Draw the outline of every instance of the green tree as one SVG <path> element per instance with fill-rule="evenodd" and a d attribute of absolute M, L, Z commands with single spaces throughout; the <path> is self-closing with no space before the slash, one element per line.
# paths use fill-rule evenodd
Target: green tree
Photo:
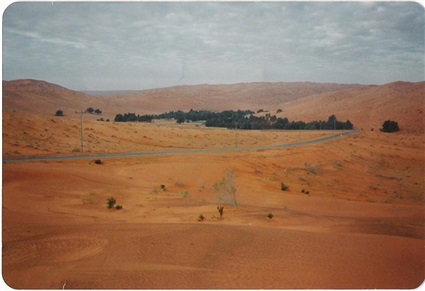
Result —
<path fill-rule="evenodd" d="M 63 111 L 59 109 L 59 110 L 56 111 L 55 116 L 63 116 L 64 115 Z"/>
<path fill-rule="evenodd" d="M 399 127 L 397 122 L 390 120 L 386 120 L 383 124 L 381 131 L 384 132 L 390 133 L 399 131 Z"/>
<path fill-rule="evenodd" d="M 327 123 L 328 127 L 333 128 L 331 129 L 336 129 L 336 124 L 337 120 L 335 115 L 331 115 L 328 119 Z"/>

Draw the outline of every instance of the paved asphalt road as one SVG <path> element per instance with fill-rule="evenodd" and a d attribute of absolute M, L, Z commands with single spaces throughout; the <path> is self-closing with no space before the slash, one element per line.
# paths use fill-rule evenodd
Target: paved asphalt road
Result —
<path fill-rule="evenodd" d="M 122 158 L 139 157 L 154 156 L 177 155 L 195 154 L 214 153 L 242 152 L 247 151 L 252 151 L 267 150 L 280 149 L 304 146 L 321 143 L 357 133 L 356 129 L 341 133 L 341 132 L 335 135 L 313 140 L 297 142 L 288 144 L 248 148 L 207 149 L 171 151 L 151 152 L 122 153 L 108 154 L 83 155 L 65 156 L 51 156 L 35 157 L 3 158 L 2 162 L 22 162 L 45 161 L 56 161 L 92 159 L 111 158 Z"/>

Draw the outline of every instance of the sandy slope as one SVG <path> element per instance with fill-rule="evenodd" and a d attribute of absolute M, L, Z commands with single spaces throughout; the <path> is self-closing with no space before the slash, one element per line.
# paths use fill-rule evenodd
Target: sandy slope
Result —
<path fill-rule="evenodd" d="M 117 113 L 133 112 L 140 114 L 160 113 L 173 110 L 205 109 L 210 110 L 232 110 L 245 109 L 256 110 L 305 97 L 314 94 L 328 92 L 350 88 L 362 87 L 357 85 L 309 83 L 245 83 L 226 85 L 205 85 L 181 86 L 140 91 L 123 92 L 116 94 L 101 96 L 92 96 L 64 88 L 55 84 L 36 80 L 15 80 L 11 81 L 3 81 L 3 111 L 11 111 L 52 115 L 59 109 L 63 110 L 66 116 L 73 116 L 74 112 L 84 110 L 90 106 L 101 109 L 104 117 L 113 119 Z"/>
<path fill-rule="evenodd" d="M 285 131 L 237 131 L 224 129 L 208 128 L 194 124 L 177 125 L 172 121 L 156 121 L 151 124 L 145 123 L 124 123 L 104 122 L 89 120 L 90 116 L 84 115 L 83 124 L 83 152 L 88 154 L 93 153 L 110 153 L 143 152 L 174 150 L 203 149 L 213 149 L 246 148 L 293 143 L 294 142 L 315 139 L 336 134 L 332 131 L 305 131 L 295 134 Z M 3 157 L 42 156 L 80 154 L 80 121 L 76 119 L 57 117 L 48 117 L 41 115 L 3 112 Z"/>
<path fill-rule="evenodd" d="M 424 117 L 425 107 L 425 82 L 414 83 L 396 82 L 381 86 L 370 86 L 359 88 L 355 88 L 341 91 L 310 96 L 280 105 L 274 108 L 284 108 L 283 112 L 278 115 L 282 116 L 286 116 L 291 120 L 325 120 L 334 113 L 339 120 L 349 120 L 354 124 L 357 129 L 363 129 L 368 131 L 372 129 L 377 130 L 381 128 L 384 121 L 390 119 L 398 122 L 401 129 L 406 132 L 424 132 L 425 121 Z"/>
<path fill-rule="evenodd" d="M 61 288 L 66 282 L 66 288 L 399 288 L 415 288 L 424 280 L 424 219 L 423 212 L 424 175 L 423 136 L 398 134 L 389 136 L 381 133 L 363 133 L 358 135 L 314 146 L 281 150 L 231 154 L 202 154 L 190 156 L 170 156 L 104 160 L 104 165 L 97 165 L 91 161 L 16 163 L 3 163 L 3 274 L 6 282 L 15 288 Z M 221 203 L 213 185 L 225 176 L 228 169 L 232 169 L 238 204 L 237 208 Z M 120 210 L 107 210 L 106 199 L 113 195 L 124 208 Z M 225 205 L 224 217 L 219 220 L 216 205 Z M 280 182 L 290 186 L 289 191 L 280 191 Z M 196 221 L 200 213 L 206 217 L 205 222 Z M 267 213 L 273 213 L 273 219 L 267 219 Z M 309 195 L 301 193 L 302 189 L 309 190 Z M 164 192 L 159 185 L 166 185 Z"/>
<path fill-rule="evenodd" d="M 417 97 L 422 95 L 423 84 L 394 83 L 383 86 L 359 87 L 326 94 L 309 95 L 285 105 L 283 115 L 290 107 L 296 119 L 318 118 L 327 111 L 321 104 L 326 101 L 340 119 L 346 118 L 363 125 L 365 130 L 355 135 L 307 147 L 247 152 L 144 157 L 121 159 L 102 159 L 102 166 L 91 160 L 18 163 L 3 163 L 2 224 L 2 271 L 5 282 L 14 288 L 180 288 L 414 288 L 423 282 L 425 274 L 424 235 L 425 163 L 423 126 L 393 134 L 369 131 L 371 121 L 376 128 L 381 115 L 395 117 L 403 126 L 412 120 L 421 121 L 423 102 Z M 68 114 L 63 118 L 53 117 L 51 111 L 61 104 L 74 110 L 94 106 L 112 114 L 136 103 L 125 103 L 128 97 L 105 97 L 100 107 L 97 99 L 50 84 L 22 81 L 15 89 L 3 86 L 3 157 L 79 155 L 79 119 L 75 114 Z M 85 115 L 83 125 L 84 153 L 104 153 L 198 149 L 235 147 L 236 137 L 239 147 L 253 147 L 312 139 L 330 133 L 307 131 L 237 131 L 207 129 L 194 125 L 177 126 L 169 123 L 138 124 L 95 121 L 98 116 Z M 238 208 L 227 204 L 229 197 L 217 192 L 214 186 L 224 178 L 232 170 Z M 108 197 L 115 197 L 123 210 L 106 209 Z M 279 98 L 269 99 L 272 111 L 280 107 Z M 224 206 L 224 216 L 219 220 L 217 205 Z M 226 89 L 242 92 L 244 86 L 240 84 Z M 289 191 L 281 191 L 281 182 L 289 186 Z M 385 96 L 390 96 L 391 102 L 385 103 Z M 197 221 L 201 213 L 206 221 Z M 198 92 L 192 87 L 183 89 Z M 368 111 L 358 104 L 366 104 Z"/>
<path fill-rule="evenodd" d="M 98 108 L 103 111 L 102 116 L 92 115 L 85 116 L 86 119 L 95 120 L 100 117 L 113 120 L 116 114 L 120 113 L 133 112 L 137 114 L 155 114 L 173 110 L 207 109 L 220 111 L 225 110 L 251 109 L 255 111 L 259 109 L 269 110 L 274 115 L 279 108 L 284 111 L 277 116 L 287 117 L 291 120 L 302 120 L 306 121 L 325 120 L 334 113 L 340 121 L 349 120 L 354 123 L 355 128 L 367 130 L 379 130 L 385 120 L 391 119 L 398 122 L 402 131 L 411 132 L 424 132 L 424 121 L 425 103 L 423 97 L 425 93 L 425 82 L 412 83 L 396 82 L 379 86 L 330 84 L 312 83 L 254 83 L 226 85 L 211 85 L 181 86 L 151 90 L 123 92 L 118 95 L 93 96 L 70 90 L 47 82 L 31 80 L 3 81 L 3 112 L 33 113 L 51 116 L 59 109 L 63 110 L 66 118 L 79 118 L 74 112 L 84 110 L 89 107 Z"/>

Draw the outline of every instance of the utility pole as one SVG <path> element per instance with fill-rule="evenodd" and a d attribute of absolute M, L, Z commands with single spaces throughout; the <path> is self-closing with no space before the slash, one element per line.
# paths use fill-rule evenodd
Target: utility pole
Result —
<path fill-rule="evenodd" d="M 83 111 L 79 112 L 75 112 L 75 113 L 80 115 L 80 152 L 83 153 L 83 131 L 82 116 L 85 112 L 86 111 Z"/>
<path fill-rule="evenodd" d="M 237 132 L 237 122 L 235 122 L 235 144 L 236 150 L 238 147 Z"/>

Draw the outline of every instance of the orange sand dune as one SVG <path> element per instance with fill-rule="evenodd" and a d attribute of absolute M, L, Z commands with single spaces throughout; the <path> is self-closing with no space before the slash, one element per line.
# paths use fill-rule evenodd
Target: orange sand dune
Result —
<path fill-rule="evenodd" d="M 298 99 L 314 94 L 352 88 L 362 87 L 358 85 L 329 84 L 309 83 L 244 83 L 228 85 L 203 85 L 183 86 L 137 91 L 130 91 L 116 92 L 111 95 L 99 96 L 92 96 L 64 88 L 60 86 L 42 81 L 32 80 L 14 80 L 12 81 L 3 81 L 3 111 L 11 111 L 53 115 L 59 109 L 63 110 L 66 115 L 73 116 L 75 111 L 82 111 L 89 107 L 98 108 L 103 111 L 103 115 L 112 118 L 119 113 L 133 112 L 140 114 L 162 113 L 166 111 L 198 109 L 215 110 L 219 111 L 245 109 L 255 110 Z"/>
<path fill-rule="evenodd" d="M 284 111 L 278 115 L 285 116 L 292 120 L 326 120 L 330 115 L 335 114 L 338 120 L 349 120 L 354 124 L 357 129 L 372 130 L 370 129 L 379 130 L 386 119 L 397 121 L 401 130 L 408 132 L 424 132 L 425 128 L 425 121 L 424 117 L 425 109 L 425 82 L 413 83 L 396 82 L 381 86 L 371 86 L 309 96 L 305 98 L 282 104 L 282 105 L 275 108 L 284 108 Z"/>
<path fill-rule="evenodd" d="M 125 158 L 102 158 L 100 165 L 92 159 L 42 162 L 3 162 L 2 223 L 2 272 L 4 281 L 12 288 L 41 289 L 158 289 L 175 288 L 179 289 L 346 288 L 415 288 L 424 282 L 425 274 L 424 239 L 425 164 L 423 127 L 405 128 L 410 121 L 422 121 L 422 102 L 417 96 L 422 95 L 423 83 L 398 83 L 381 86 L 341 88 L 331 93 L 313 90 L 302 98 L 295 94 L 284 104 L 278 89 L 268 103 L 262 103 L 250 94 L 251 102 L 273 111 L 282 105 L 283 113 L 292 119 L 324 119 L 332 112 L 341 120 L 347 118 L 365 129 L 359 133 L 314 145 L 272 150 L 248 150 L 259 146 L 285 144 L 332 135 L 334 131 L 240 131 L 206 128 L 193 124 L 178 125 L 162 121 L 151 123 L 120 123 L 95 121 L 100 116 L 85 114 L 83 118 L 84 153 L 80 153 L 80 119 L 73 111 L 90 106 L 104 110 L 104 119 L 129 108 L 140 114 L 161 109 L 152 100 L 151 107 L 143 108 L 126 101 L 134 97 L 93 97 L 50 84 L 31 81 L 3 82 L 3 157 L 53 156 L 140 152 L 146 151 L 167 152 L 184 150 L 241 148 L 240 152 L 193 153 Z M 402 130 L 392 135 L 378 131 L 381 115 L 399 120 Z M 218 89 L 206 86 L 169 89 L 180 93 L 186 90 L 198 93 Z M 112 196 L 123 209 L 107 209 L 107 200 Z M 52 116 L 59 105 L 67 109 L 63 118 Z M 223 88 L 243 93 L 244 83 Z M 250 86 L 252 92 L 263 92 L 264 83 Z M 182 98 L 181 108 L 194 105 L 186 98 Z M 234 186 L 234 191 L 219 188 L 225 182 Z M 221 218 L 216 206 L 225 207 Z M 290 188 L 286 191 L 281 190 L 282 183 Z M 204 105 L 213 107 L 215 101 Z"/>
<path fill-rule="evenodd" d="M 275 114 L 279 108 L 284 111 L 277 116 L 287 117 L 291 120 L 325 120 L 334 113 L 340 121 L 350 120 L 357 129 L 373 130 L 379 130 L 385 120 L 391 119 L 398 122 L 402 131 L 413 132 L 424 132 L 424 117 L 425 105 L 423 97 L 425 90 L 425 82 L 411 83 L 397 82 L 379 86 L 308 83 L 245 83 L 229 85 L 209 85 L 181 86 L 140 91 L 129 91 L 102 96 L 93 96 L 74 91 L 42 81 L 28 80 L 16 80 L 14 81 L 3 81 L 3 112 L 20 112 L 53 116 L 58 109 L 63 110 L 66 118 L 79 118 L 76 113 L 90 107 L 103 110 L 102 115 L 86 115 L 86 119 L 94 120 L 101 118 L 113 120 L 116 114 L 120 113 L 133 112 L 137 114 L 155 114 L 173 110 L 205 109 L 218 111 L 244 109 L 256 110 L 261 109 L 269 110 L 271 114 Z"/>
<path fill-rule="evenodd" d="M 53 162 L 3 163 L 3 273 L 5 281 L 13 288 L 94 288 L 316 288 L 415 288 L 424 280 L 424 224 L 423 135 L 402 134 L 388 135 L 376 132 L 364 133 L 318 145 L 280 150 L 218 154 L 181 155 L 120 159 L 103 159 L 103 165 L 94 164 L 92 160 Z M 238 208 L 222 202 L 213 185 L 221 180 L 232 169 Z M 123 210 L 106 209 L 106 200 L 113 195 Z M 217 205 L 224 205 L 224 217 L 218 218 Z M 288 191 L 280 191 L 281 181 L 290 187 Z M 197 221 L 201 213 L 206 221 Z M 174 129 L 183 134 L 184 129 Z M 270 212 L 274 218 L 266 218 Z"/>

